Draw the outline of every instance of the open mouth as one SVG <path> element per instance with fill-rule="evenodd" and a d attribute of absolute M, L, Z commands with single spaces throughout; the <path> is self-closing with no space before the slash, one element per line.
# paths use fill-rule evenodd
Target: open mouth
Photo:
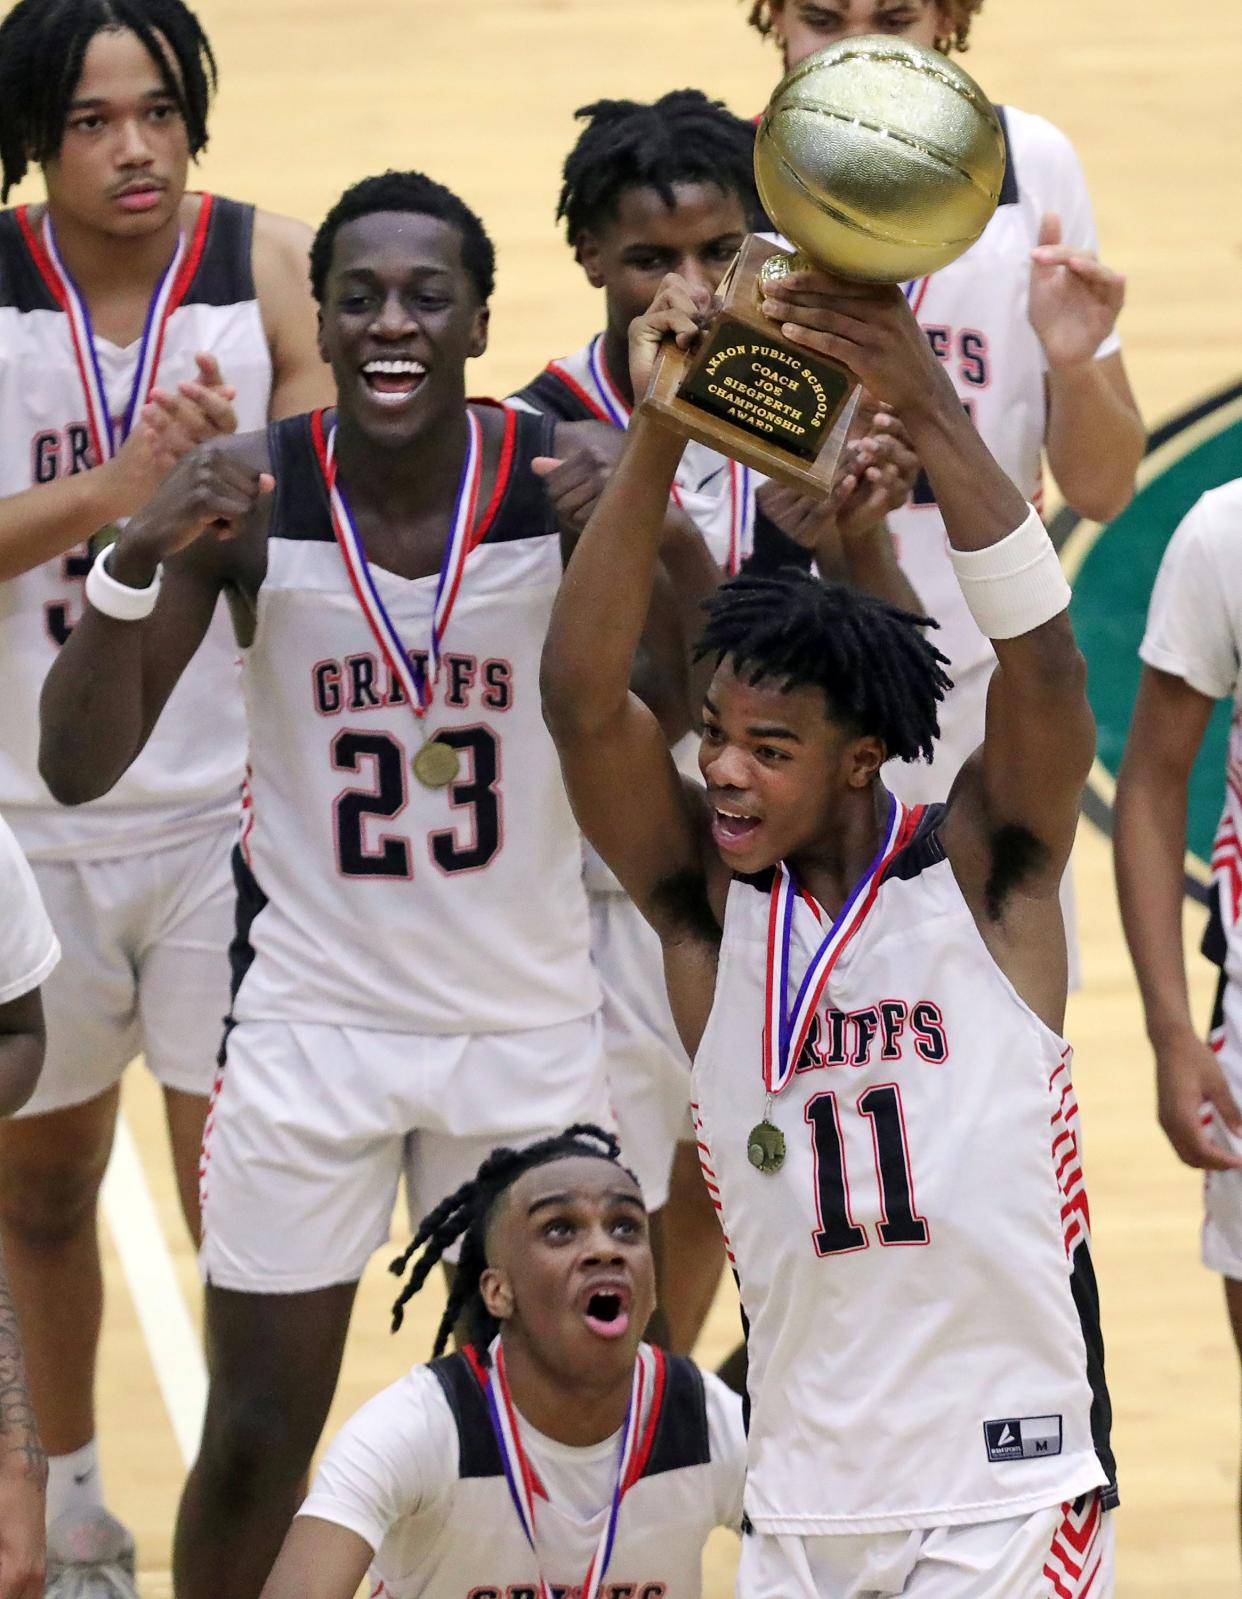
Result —
<path fill-rule="evenodd" d="M 403 404 L 415 395 L 425 379 L 427 370 L 422 363 L 412 359 L 394 358 L 368 361 L 361 369 L 363 382 L 370 396 L 381 404 L 390 406 Z"/>
<path fill-rule="evenodd" d="M 624 1336 L 629 1326 L 629 1293 L 618 1286 L 593 1290 L 587 1297 L 584 1314 L 584 1319 L 588 1328 L 598 1336 L 609 1339 L 615 1339 Z"/>
<path fill-rule="evenodd" d="M 713 811 L 712 828 L 713 838 L 719 848 L 736 848 L 746 843 L 761 825 L 761 819 L 716 806 Z"/>

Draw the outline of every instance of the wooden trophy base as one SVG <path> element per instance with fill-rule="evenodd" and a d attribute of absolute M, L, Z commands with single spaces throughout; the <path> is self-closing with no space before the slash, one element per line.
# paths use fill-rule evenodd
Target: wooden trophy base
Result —
<path fill-rule="evenodd" d="M 830 490 L 840 453 L 857 407 L 860 385 L 849 369 L 829 358 L 811 354 L 777 336 L 774 325 L 760 310 L 763 268 L 773 257 L 793 258 L 791 253 L 754 234 L 747 236 L 720 288 L 721 306 L 696 349 L 689 355 L 670 342 L 662 349 L 640 411 L 657 414 L 678 431 L 766 475 L 821 494 Z"/>

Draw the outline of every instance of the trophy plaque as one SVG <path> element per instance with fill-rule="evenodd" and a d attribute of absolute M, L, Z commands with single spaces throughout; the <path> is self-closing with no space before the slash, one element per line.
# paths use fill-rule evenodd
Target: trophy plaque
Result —
<path fill-rule="evenodd" d="M 995 110 L 974 79 L 940 53 L 892 36 L 843 39 L 795 65 L 776 89 L 756 131 L 755 174 L 759 196 L 774 226 L 797 246 L 793 251 L 764 236 L 749 234 L 719 289 L 720 307 L 692 352 L 665 345 L 640 408 L 660 415 L 677 430 L 793 487 L 828 490 L 858 402 L 859 380 L 842 364 L 789 343 L 760 309 L 766 284 L 794 270 L 818 267 L 845 278 L 874 282 L 907 283 L 946 266 L 979 238 L 998 204 L 1006 164 L 1005 137 Z"/>
<path fill-rule="evenodd" d="M 670 342 L 660 350 L 651 386 L 641 406 L 670 420 L 680 432 L 766 474 L 796 485 L 824 491 L 831 485 L 838 457 L 858 403 L 859 383 L 847 367 L 786 342 L 760 309 L 766 282 L 793 269 L 794 254 L 753 233 L 747 236 L 720 289 L 721 307 L 696 349 L 688 354 Z"/>

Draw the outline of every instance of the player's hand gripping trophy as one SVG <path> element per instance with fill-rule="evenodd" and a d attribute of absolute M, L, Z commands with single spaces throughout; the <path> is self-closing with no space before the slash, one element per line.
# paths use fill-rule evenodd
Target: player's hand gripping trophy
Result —
<path fill-rule="evenodd" d="M 792 252 L 757 234 L 748 235 L 721 286 L 719 305 L 690 351 L 670 340 L 663 344 L 641 409 L 658 414 L 679 431 L 775 478 L 822 493 L 828 491 L 859 400 L 860 383 L 847 366 L 783 339 L 761 307 L 773 283 L 796 272 L 814 271 L 873 284 L 911 282 L 950 263 L 978 239 L 997 206 L 1005 168 L 1005 145 L 999 118 L 981 89 L 961 68 L 940 54 L 903 40 L 869 36 L 832 45 L 801 62 L 778 85 L 759 125 L 754 152 L 758 192 L 772 223 L 797 247 Z"/>

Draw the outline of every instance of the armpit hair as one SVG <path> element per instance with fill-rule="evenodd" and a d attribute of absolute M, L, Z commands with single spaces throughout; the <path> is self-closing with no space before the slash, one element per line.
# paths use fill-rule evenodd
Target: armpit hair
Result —
<path fill-rule="evenodd" d="M 653 906 L 660 912 L 661 916 L 693 938 L 715 946 L 720 945 L 721 928 L 710 903 L 705 872 L 698 868 L 687 868 L 663 878 L 656 886 L 652 895 Z"/>
<path fill-rule="evenodd" d="M 984 891 L 986 912 L 993 921 L 1000 921 L 1011 892 L 1046 864 L 1049 852 L 1046 845 L 1023 825 L 1008 823 L 996 829 L 990 837 L 990 868 Z"/>

